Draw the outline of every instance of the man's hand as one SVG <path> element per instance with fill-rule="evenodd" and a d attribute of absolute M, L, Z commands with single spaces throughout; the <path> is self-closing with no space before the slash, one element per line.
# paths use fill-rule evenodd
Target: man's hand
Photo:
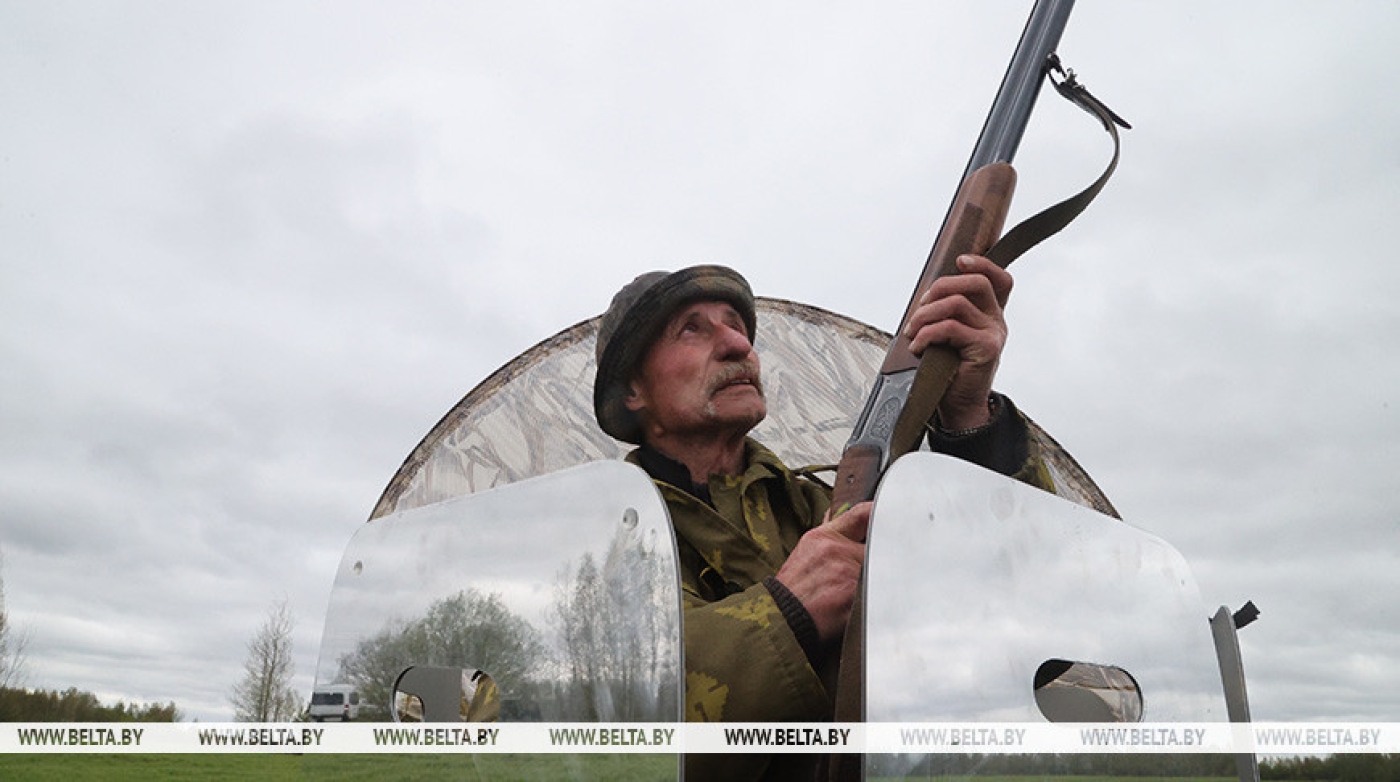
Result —
<path fill-rule="evenodd" d="M 910 351 L 919 354 L 930 345 L 943 344 L 958 352 L 960 361 L 956 374 L 939 407 L 939 422 L 948 430 L 970 429 L 987 423 L 991 416 L 988 401 L 999 362 L 1008 334 L 1004 312 L 1013 284 L 1012 275 L 982 256 L 962 255 L 956 260 L 961 274 L 940 277 L 922 297 L 910 318 L 904 334 L 911 339 Z"/>
<path fill-rule="evenodd" d="M 825 643 L 837 640 L 842 636 L 851 612 L 864 559 L 865 539 L 873 503 L 863 502 L 804 534 L 775 577 L 801 602 L 813 619 L 821 640 Z"/>

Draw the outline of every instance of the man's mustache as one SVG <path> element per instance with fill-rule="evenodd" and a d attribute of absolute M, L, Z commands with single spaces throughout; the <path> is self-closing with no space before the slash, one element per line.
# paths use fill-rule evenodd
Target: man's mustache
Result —
<path fill-rule="evenodd" d="M 748 360 L 722 366 L 710 380 L 707 390 L 707 394 L 711 395 L 728 386 L 738 381 L 749 381 L 758 392 L 761 398 L 764 394 L 759 368 L 756 361 Z"/>

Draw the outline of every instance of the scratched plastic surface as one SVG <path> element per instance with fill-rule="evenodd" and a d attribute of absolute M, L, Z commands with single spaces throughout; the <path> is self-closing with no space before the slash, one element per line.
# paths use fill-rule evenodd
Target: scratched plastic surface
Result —
<path fill-rule="evenodd" d="M 395 684 L 407 669 L 439 667 L 489 674 L 499 692 L 489 720 L 537 722 L 680 722 L 683 679 L 680 589 L 673 534 L 660 494 L 642 470 L 618 461 L 605 461 L 382 517 L 360 527 L 345 551 L 331 595 L 316 675 L 317 685 L 352 683 L 361 695 L 360 720 L 409 721 L 394 697 Z M 679 772 L 678 755 L 639 755 L 604 758 L 560 755 L 534 771 L 555 779 L 606 779 L 642 773 L 646 778 L 674 778 Z M 521 772 L 506 756 L 444 760 L 485 778 L 505 778 Z M 309 758 L 304 765 L 311 776 L 334 776 L 334 766 Z M 460 687 L 449 694 L 454 719 Z"/>
<path fill-rule="evenodd" d="M 1101 707 L 1080 721 L 1212 722 L 1226 720 L 1224 697 L 1206 610 L 1185 559 L 1167 543 L 1130 525 L 972 465 L 936 454 L 912 454 L 890 468 L 877 495 L 868 547 L 866 666 L 867 718 L 873 722 L 1044 722 L 1047 718 L 1036 692 L 1037 675 L 1048 660 L 1085 663 L 1127 673 L 1141 695 L 1140 710 L 1109 679 L 1079 676 L 1080 687 L 1049 687 L 1057 697 L 1080 695 Z M 870 756 L 868 771 L 884 778 L 927 774 L 928 756 Z"/>
<path fill-rule="evenodd" d="M 393 682 L 406 666 L 455 666 L 489 673 L 501 691 L 502 717 L 535 721 L 664 721 L 678 718 L 681 687 L 680 591 L 673 534 L 659 493 L 641 470 L 621 462 L 598 462 L 510 486 L 387 516 L 362 526 L 347 547 L 332 592 L 317 672 L 317 684 L 358 683 L 364 711 L 388 711 Z"/>

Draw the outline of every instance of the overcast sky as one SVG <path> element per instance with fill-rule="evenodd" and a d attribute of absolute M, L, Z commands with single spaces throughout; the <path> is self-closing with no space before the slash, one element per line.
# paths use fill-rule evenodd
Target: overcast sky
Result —
<path fill-rule="evenodd" d="M 286 597 L 296 617 L 297 684 L 309 693 L 329 591 L 343 548 L 409 450 L 464 393 L 528 346 L 601 311 L 616 288 L 647 269 L 720 261 L 743 270 L 759 294 L 806 302 L 891 330 L 904 304 L 1030 7 L 1030 2 L 782 3 L 83 2 L 0 0 L 0 543 L 7 608 L 28 636 L 28 685 L 89 690 L 108 700 L 174 701 L 189 718 L 225 720 L 247 641 L 274 601 Z M 1392 2 L 1080 2 L 1059 51 L 1091 89 L 1132 123 L 1118 175 L 1082 220 L 1013 267 L 1012 335 L 998 384 L 1086 466 L 1128 520 L 1170 541 L 1189 559 L 1209 607 L 1255 601 L 1264 615 L 1241 635 L 1257 720 L 1400 720 L 1400 453 L 1399 267 L 1390 243 L 1400 201 L 1400 5 Z M 1015 219 L 1088 183 L 1108 159 L 1110 143 L 1090 117 L 1046 94 L 1022 147 Z"/>

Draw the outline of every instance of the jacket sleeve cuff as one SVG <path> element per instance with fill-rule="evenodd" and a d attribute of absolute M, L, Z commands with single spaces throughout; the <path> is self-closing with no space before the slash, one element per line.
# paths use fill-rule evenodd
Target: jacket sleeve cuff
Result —
<path fill-rule="evenodd" d="M 959 432 L 947 432 L 938 425 L 936 414 L 929 427 L 929 446 L 934 451 L 956 457 L 1007 476 L 1014 476 L 1023 469 L 1029 457 L 1028 430 L 1024 420 L 1008 397 L 994 392 L 989 401 L 993 418 L 986 424 L 971 431 Z"/>
<path fill-rule="evenodd" d="M 773 576 L 768 576 L 763 580 L 763 584 L 772 596 L 781 614 L 789 626 L 811 666 L 816 670 L 825 655 L 815 623 L 808 611 L 798 598 L 784 585 Z"/>

